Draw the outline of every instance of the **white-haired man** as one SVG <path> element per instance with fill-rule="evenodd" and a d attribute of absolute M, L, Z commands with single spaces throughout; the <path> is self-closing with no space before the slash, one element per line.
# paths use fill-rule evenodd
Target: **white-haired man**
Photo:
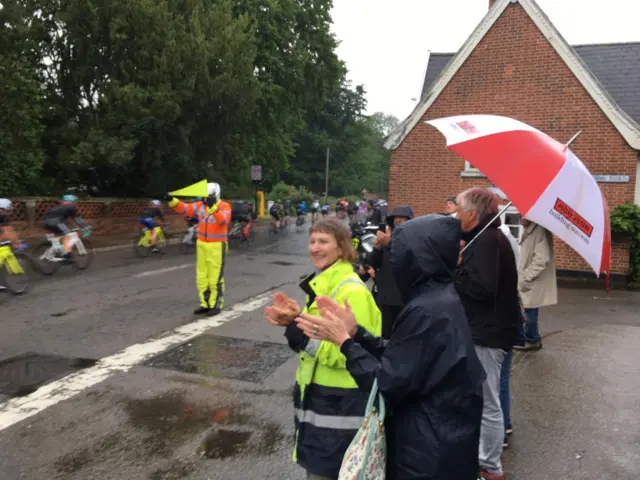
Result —
<path fill-rule="evenodd" d="M 461 254 L 456 272 L 456 288 L 464 306 L 468 319 L 475 348 L 486 373 L 486 379 L 483 386 L 483 415 L 479 450 L 480 478 L 490 480 L 500 480 L 504 478 L 501 461 L 504 435 L 504 419 L 499 397 L 501 369 L 505 356 L 512 348 L 516 341 L 519 304 L 517 286 L 517 271 L 514 253 L 506 236 L 499 230 L 500 220 L 496 218 L 498 205 L 493 193 L 484 188 L 472 188 L 461 193 L 457 198 L 459 206 L 457 216 L 461 222 L 463 242 L 470 246 Z"/>

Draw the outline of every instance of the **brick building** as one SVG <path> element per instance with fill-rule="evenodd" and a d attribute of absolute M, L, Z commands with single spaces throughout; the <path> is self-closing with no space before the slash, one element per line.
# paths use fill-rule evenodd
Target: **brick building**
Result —
<path fill-rule="evenodd" d="M 489 181 L 470 164 L 446 149 L 444 136 L 423 121 L 447 116 L 469 114 L 495 114 L 514 118 L 529 124 L 563 142 L 582 129 L 582 134 L 572 143 L 571 148 L 596 177 L 611 209 L 622 202 L 640 202 L 640 182 L 637 176 L 640 146 L 640 43 L 569 46 L 534 0 L 498 0 L 489 2 L 490 9 L 457 54 L 430 54 L 421 100 L 412 113 L 386 139 L 385 146 L 391 150 L 389 200 L 391 205 L 410 204 L 418 214 L 442 212 L 446 198 L 472 186 L 490 186 Z M 566 245 L 557 240 L 556 253 L 558 270 L 590 272 L 588 265 Z M 612 273 L 628 273 L 628 245 L 614 244 L 612 256 Z M 507 212 L 504 222 L 513 224 L 512 232 L 519 233 L 519 214 L 515 209 Z"/>

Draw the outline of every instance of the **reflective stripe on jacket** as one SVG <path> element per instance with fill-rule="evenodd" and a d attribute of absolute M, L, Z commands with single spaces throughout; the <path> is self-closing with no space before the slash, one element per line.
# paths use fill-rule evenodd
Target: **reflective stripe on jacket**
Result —
<path fill-rule="evenodd" d="M 175 199 L 168 204 L 173 210 L 188 217 L 198 217 L 198 240 L 205 242 L 226 242 L 228 229 L 231 221 L 231 205 L 224 201 L 220 200 L 210 208 L 201 201 L 190 203 L 185 203 Z"/>
<path fill-rule="evenodd" d="M 299 352 L 299 365 L 297 370 L 294 397 L 296 436 L 296 448 L 294 452 L 294 460 L 309 472 L 320 476 L 337 477 L 345 451 L 361 425 L 369 393 L 358 389 L 357 385 L 346 368 L 346 359 L 337 346 L 330 342 L 310 339 L 303 350 Z M 381 335 L 381 314 L 369 290 L 354 271 L 350 263 L 340 260 L 307 282 L 314 295 L 307 298 L 307 305 L 304 310 L 311 315 L 320 315 L 314 298 L 321 296 L 329 296 L 342 306 L 347 299 L 359 324 L 375 335 Z"/>

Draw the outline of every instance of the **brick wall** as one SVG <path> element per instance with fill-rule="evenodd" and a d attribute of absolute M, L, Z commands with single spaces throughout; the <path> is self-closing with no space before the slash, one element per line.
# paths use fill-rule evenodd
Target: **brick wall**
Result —
<path fill-rule="evenodd" d="M 465 162 L 455 154 L 446 150 L 444 137 L 435 129 L 425 124 L 424 120 L 463 114 L 496 114 L 514 118 L 534 126 L 560 141 L 568 141 L 579 129 L 584 131 L 572 144 L 572 149 L 594 174 L 609 174 L 630 175 L 631 182 L 627 184 L 600 184 L 610 208 L 634 199 L 637 153 L 627 144 L 538 29 L 519 4 L 510 4 L 406 139 L 392 154 L 390 166 L 390 205 L 411 204 L 417 215 L 443 211 L 445 198 L 472 186 L 489 186 L 487 179 L 460 177 Z M 561 269 L 590 271 L 587 265 L 568 247 L 561 242 L 556 242 L 557 266 Z M 613 273 L 628 272 L 628 247 L 616 245 L 613 251 Z"/>
<path fill-rule="evenodd" d="M 132 235 L 140 229 L 138 221 L 149 201 L 139 200 L 115 200 L 97 199 L 78 203 L 78 214 L 92 227 L 94 235 L 105 236 L 121 235 L 131 233 Z M 44 216 L 49 209 L 58 203 L 54 200 L 42 199 L 15 199 L 11 218 L 12 224 L 17 230 L 22 238 L 30 238 L 44 236 L 42 225 Z M 172 209 L 164 206 L 165 219 L 169 225 L 168 230 L 181 230 L 185 229 L 184 217 L 175 213 Z"/>

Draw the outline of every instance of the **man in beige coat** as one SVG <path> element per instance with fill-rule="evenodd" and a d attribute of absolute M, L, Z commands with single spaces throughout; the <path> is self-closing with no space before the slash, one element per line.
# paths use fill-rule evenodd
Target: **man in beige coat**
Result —
<path fill-rule="evenodd" d="M 524 334 L 526 343 L 523 347 L 515 346 L 517 350 L 537 350 L 542 348 L 542 344 L 538 326 L 539 308 L 556 304 L 557 298 L 556 270 L 552 234 L 542 227 L 523 218 L 521 222 L 524 228 L 520 245 L 520 256 L 518 280 L 518 289 L 525 312 L 525 325 Z"/>

